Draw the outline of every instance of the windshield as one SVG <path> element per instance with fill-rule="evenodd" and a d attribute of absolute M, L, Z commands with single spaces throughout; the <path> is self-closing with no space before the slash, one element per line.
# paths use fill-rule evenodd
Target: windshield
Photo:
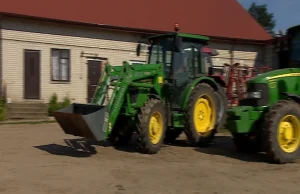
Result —
<path fill-rule="evenodd" d="M 149 64 L 156 64 L 163 63 L 165 72 L 165 75 L 169 75 L 169 74 L 171 70 L 172 52 L 172 46 L 173 38 L 171 37 L 165 37 L 167 38 L 156 39 L 150 47 L 149 58 Z"/>
<path fill-rule="evenodd" d="M 168 36 L 170 37 L 165 37 L 154 39 L 149 49 L 149 64 L 157 64 L 161 63 L 164 65 L 164 69 L 166 77 L 170 78 L 171 76 L 172 68 L 171 64 L 173 64 L 173 73 L 172 77 L 179 75 L 192 78 L 201 74 L 205 69 L 202 65 L 202 55 L 201 57 L 202 44 L 191 41 L 184 40 L 182 43 L 182 48 L 181 52 L 173 52 L 173 43 L 174 37 Z"/>
<path fill-rule="evenodd" d="M 203 71 L 204 70 L 202 67 L 202 57 L 204 56 L 201 56 L 202 45 L 200 43 L 188 42 L 187 41 L 183 43 L 183 52 L 184 62 L 185 70 L 189 75 L 191 78 L 199 76 Z"/>

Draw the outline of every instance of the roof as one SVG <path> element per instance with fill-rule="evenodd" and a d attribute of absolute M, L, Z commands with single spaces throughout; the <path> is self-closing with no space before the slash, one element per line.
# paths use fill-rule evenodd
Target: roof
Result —
<path fill-rule="evenodd" d="M 180 27 L 180 32 L 202 35 L 213 37 L 217 37 L 263 41 L 271 39 L 271 37 L 236 0 L 187 0 L 183 1 L 165 0 L 154 0 L 150 1 L 146 0 L 128 0 L 124 1 L 116 0 L 46 0 L 28 0 L 24 1 L 16 0 L 1 2 L 0 9 L 0 13 L 5 14 L 12 14 L 59 20 L 71 22 L 77 22 L 89 24 L 104 25 L 134 29 L 150 30 L 162 32 L 173 32 L 174 23 L 179 23 Z"/>

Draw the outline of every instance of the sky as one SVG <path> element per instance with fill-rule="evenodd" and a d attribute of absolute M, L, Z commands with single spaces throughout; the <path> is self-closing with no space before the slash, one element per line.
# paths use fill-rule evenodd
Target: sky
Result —
<path fill-rule="evenodd" d="M 286 29 L 295 25 L 300 25 L 300 10 L 299 12 L 300 6 L 300 0 L 238 0 L 238 1 L 244 8 L 248 9 L 252 2 L 256 2 L 258 4 L 267 4 L 267 7 L 269 12 L 274 14 L 274 18 L 276 21 L 276 25 L 274 29 L 274 31 L 282 30 L 284 33 Z"/>

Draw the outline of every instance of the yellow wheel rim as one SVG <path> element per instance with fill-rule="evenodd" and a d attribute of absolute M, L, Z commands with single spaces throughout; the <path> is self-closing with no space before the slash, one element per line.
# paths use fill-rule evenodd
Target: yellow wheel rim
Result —
<path fill-rule="evenodd" d="M 205 133 L 213 129 L 216 121 L 216 118 L 215 105 L 213 101 L 209 96 L 205 95 L 202 95 L 197 101 L 194 108 L 194 122 L 196 130 L 199 133 Z"/>
<path fill-rule="evenodd" d="M 292 115 L 287 115 L 280 120 L 278 130 L 278 142 L 280 147 L 284 152 L 291 153 L 297 150 L 299 146 L 300 142 L 300 124 L 299 120 L 296 116 Z"/>
<path fill-rule="evenodd" d="M 149 126 L 149 133 L 150 139 L 153 144 L 157 144 L 160 140 L 162 136 L 163 132 L 163 119 L 162 114 L 156 111 L 156 112 L 153 113 L 150 119 Z"/>

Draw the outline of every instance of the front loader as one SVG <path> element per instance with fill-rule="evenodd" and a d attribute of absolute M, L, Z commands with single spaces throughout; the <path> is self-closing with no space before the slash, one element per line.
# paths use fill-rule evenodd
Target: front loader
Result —
<path fill-rule="evenodd" d="M 130 65 L 125 61 L 122 66 L 114 66 L 106 65 L 105 72 L 100 79 L 91 104 L 73 104 L 69 107 L 53 112 L 54 116 L 66 134 L 93 139 L 98 141 L 109 140 L 116 145 L 123 145 L 129 142 L 134 131 L 138 134 L 138 144 L 142 152 L 150 154 L 158 153 L 165 140 L 169 142 L 175 139 L 184 131 L 188 139 L 193 146 L 207 145 L 212 142 L 214 136 L 218 129 L 222 127 L 225 121 L 225 112 L 227 108 L 227 102 L 224 90 L 221 86 L 220 80 L 208 76 L 204 65 L 203 48 L 209 41 L 208 37 L 179 33 L 176 27 L 176 32 L 150 37 L 149 41 L 150 45 L 149 49 L 148 64 L 134 64 Z M 104 103 L 110 87 L 113 87 L 113 91 L 107 104 Z M 141 44 L 137 45 L 137 54 L 139 57 L 141 50 Z"/>
<path fill-rule="evenodd" d="M 227 111 L 227 124 L 226 128 L 231 132 L 235 144 L 239 151 L 246 152 L 266 152 L 272 162 L 280 164 L 294 162 L 300 157 L 300 59 L 299 40 L 297 40 L 300 34 L 300 26 L 296 26 L 289 29 L 286 37 L 288 49 L 282 47 L 278 55 L 280 60 L 279 69 L 258 75 L 254 77 L 246 82 L 247 92 L 247 96 L 239 101 L 239 106 L 232 108 Z M 278 40 L 284 40 L 281 36 Z"/>

